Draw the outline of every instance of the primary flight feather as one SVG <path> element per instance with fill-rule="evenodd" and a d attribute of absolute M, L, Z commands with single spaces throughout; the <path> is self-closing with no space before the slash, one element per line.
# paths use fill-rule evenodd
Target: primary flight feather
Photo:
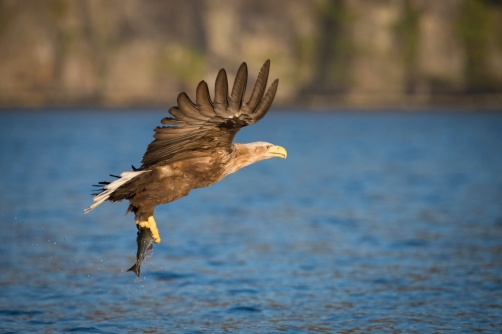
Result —
<path fill-rule="evenodd" d="M 93 199 L 93 204 L 84 211 L 87 213 L 105 201 L 115 202 L 129 199 L 129 205 L 126 214 L 133 211 L 138 229 L 138 248 L 137 261 L 131 269 L 139 276 L 141 262 L 144 257 L 144 252 L 151 247 L 152 242 L 159 243 L 161 239 L 153 215 L 155 206 L 174 201 L 188 195 L 192 189 L 209 186 L 244 167 L 256 162 L 274 157 L 286 158 L 287 154 L 285 148 L 265 142 L 242 144 L 233 143 L 234 136 L 241 128 L 255 123 L 265 116 L 273 101 L 278 87 L 277 78 L 266 91 L 270 64 L 268 59 L 261 69 L 248 102 L 243 102 L 248 76 L 246 63 L 242 64 L 238 69 L 230 96 L 228 92 L 227 74 L 223 68 L 218 73 L 215 84 L 214 100 L 212 102 L 206 81 L 201 81 L 197 87 L 195 104 L 183 93 L 179 94 L 176 107 L 169 109 L 171 116 L 160 120 L 165 126 L 155 128 L 154 140 L 148 146 L 140 168 L 124 172 L 114 182 L 99 182 L 103 186 Z"/>

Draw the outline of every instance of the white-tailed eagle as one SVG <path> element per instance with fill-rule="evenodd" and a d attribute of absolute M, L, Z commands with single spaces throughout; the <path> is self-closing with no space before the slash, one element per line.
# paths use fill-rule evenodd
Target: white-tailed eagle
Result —
<path fill-rule="evenodd" d="M 192 102 L 185 93 L 179 94 L 176 107 L 172 107 L 169 112 L 172 116 L 160 120 L 165 126 L 155 128 L 154 141 L 150 143 L 143 157 L 141 168 L 124 172 L 112 182 L 100 182 L 98 193 L 94 194 L 93 204 L 84 211 L 87 213 L 105 201 L 115 202 L 125 200 L 130 201 L 126 214 L 133 211 L 139 232 L 137 239 L 138 246 L 137 261 L 131 269 L 139 276 L 141 262 L 147 249 L 151 248 L 152 242 L 159 243 L 161 239 L 153 216 L 155 206 L 162 204 L 169 203 L 188 195 L 192 189 L 211 185 L 246 166 L 262 160 L 275 157 L 286 158 L 287 152 L 283 147 L 264 142 L 241 144 L 233 143 L 234 136 L 243 127 L 254 124 L 264 117 L 273 102 L 278 86 L 278 80 L 274 81 L 265 93 L 270 64 L 268 59 L 261 69 L 248 102 L 243 102 L 248 77 L 246 62 L 239 67 L 230 96 L 228 92 L 227 74 L 222 68 L 216 77 L 214 98 L 212 102 L 206 81 L 201 81 L 196 90 L 196 103 Z"/>

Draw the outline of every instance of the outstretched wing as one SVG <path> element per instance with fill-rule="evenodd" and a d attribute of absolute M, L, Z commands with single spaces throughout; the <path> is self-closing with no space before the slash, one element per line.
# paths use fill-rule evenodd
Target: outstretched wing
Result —
<path fill-rule="evenodd" d="M 230 149 L 235 135 L 241 128 L 257 122 L 266 114 L 272 103 L 278 87 L 278 80 L 276 79 L 265 93 L 271 61 L 267 60 L 261 69 L 249 100 L 247 103 L 243 102 L 248 76 L 246 62 L 239 67 L 230 96 L 228 94 L 228 85 L 226 72 L 223 68 L 218 73 L 215 84 L 215 91 L 214 102 L 210 97 L 208 87 L 205 81 L 200 82 L 196 91 L 196 104 L 192 102 L 184 92 L 178 95 L 177 102 L 178 106 L 170 108 L 169 113 L 174 117 L 166 117 L 160 122 L 170 125 L 155 128 L 154 141 L 150 143 L 142 161 L 142 168 L 146 168 L 170 159 L 182 153 L 209 151 L 217 149 Z"/>

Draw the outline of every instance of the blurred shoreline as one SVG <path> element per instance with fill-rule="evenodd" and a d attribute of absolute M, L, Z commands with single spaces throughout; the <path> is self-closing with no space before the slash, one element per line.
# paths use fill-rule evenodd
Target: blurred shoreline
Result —
<path fill-rule="evenodd" d="M 408 111 L 440 110 L 455 111 L 495 111 L 502 112 L 502 93 L 500 94 L 477 94 L 418 96 L 413 96 L 370 94 L 361 94 L 348 96 L 344 95 L 322 95 L 300 96 L 292 101 L 275 101 L 271 109 L 284 111 L 290 110 L 329 111 L 369 111 L 373 110 Z M 70 109 L 127 110 L 147 109 L 152 110 L 166 110 L 177 105 L 176 100 L 168 100 L 159 95 L 158 99 L 131 101 L 127 103 L 110 103 L 87 99 L 74 100 L 70 99 L 57 99 L 36 103 L 32 99 L 22 100 L 17 100 L 11 103 L 4 99 L 0 105 L 0 112 L 15 110 L 66 110 Z M 188 96 L 195 101 L 195 92 Z"/>
<path fill-rule="evenodd" d="M 225 67 L 231 85 L 236 71 L 241 62 L 247 62 L 249 71 L 248 93 L 265 59 L 271 59 L 270 82 L 277 77 L 281 83 L 273 106 L 282 108 L 335 109 L 367 109 L 392 108 L 397 109 L 450 108 L 498 109 L 502 108 L 502 2 L 490 0 L 386 0 L 376 1 L 354 0 L 253 0 L 220 1 L 212 0 L 160 1 L 120 0 L 98 1 L 70 0 L 0 0 L 0 108 L 57 106 L 62 107 L 167 107 L 176 105 L 176 96 L 183 91 L 194 99 L 196 86 L 200 80 L 206 80 L 211 91 L 218 70 Z"/>
<path fill-rule="evenodd" d="M 437 114 L 444 113 L 502 113 L 502 107 L 500 104 L 496 105 L 486 105 L 474 104 L 457 104 L 425 105 L 427 106 L 417 105 L 413 106 L 409 105 L 398 106 L 394 105 L 377 106 L 373 105 L 364 107 L 360 106 L 337 105 L 319 104 L 314 106 L 310 105 L 282 105 L 272 106 L 269 113 L 342 113 L 433 113 Z M 170 108 L 176 105 L 176 101 L 170 104 L 145 104 L 118 106 L 107 106 L 92 104 L 64 105 L 26 106 L 0 106 L 0 113 L 24 112 L 29 113 L 52 112 L 61 113 L 76 112 L 99 113 L 104 112 L 131 113 L 152 112 L 163 112 L 167 113 Z"/>

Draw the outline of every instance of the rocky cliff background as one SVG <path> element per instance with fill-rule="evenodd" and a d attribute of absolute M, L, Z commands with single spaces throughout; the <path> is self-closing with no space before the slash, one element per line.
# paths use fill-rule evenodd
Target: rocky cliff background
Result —
<path fill-rule="evenodd" d="M 0 0 L 0 107 L 31 106 L 162 106 L 174 104 L 178 92 L 185 91 L 192 97 L 197 83 L 203 78 L 212 84 L 219 68 L 226 68 L 231 80 L 240 63 L 247 61 L 252 80 L 265 59 L 272 60 L 271 78 L 281 78 L 276 106 L 332 108 L 341 107 L 370 108 L 393 107 L 464 106 L 498 108 L 502 106 L 502 2 L 494 0 L 252 0 L 183 0 Z"/>

